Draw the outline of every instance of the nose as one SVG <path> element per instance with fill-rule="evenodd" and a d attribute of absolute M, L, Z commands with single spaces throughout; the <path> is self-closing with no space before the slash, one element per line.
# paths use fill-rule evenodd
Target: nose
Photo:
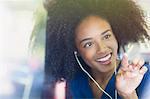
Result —
<path fill-rule="evenodd" d="M 104 53 L 106 49 L 106 44 L 101 40 L 100 39 L 97 43 L 97 53 Z"/>

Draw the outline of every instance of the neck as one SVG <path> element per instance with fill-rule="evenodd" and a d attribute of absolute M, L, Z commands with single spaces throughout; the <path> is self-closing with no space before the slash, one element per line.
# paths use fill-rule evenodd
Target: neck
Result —
<path fill-rule="evenodd" d="M 92 70 L 92 74 L 96 81 L 97 81 L 102 84 L 105 83 L 107 83 L 115 71 L 115 66 L 112 66 L 114 67 L 110 70 L 106 72 L 100 72 L 96 70 Z M 113 65 L 116 65 L 116 69 L 118 67 L 119 63 L 119 61 L 116 61 L 116 64 Z"/>
<path fill-rule="evenodd" d="M 92 71 L 92 74 L 95 80 L 100 83 L 103 84 L 101 83 L 106 83 L 110 78 L 114 72 L 114 69 L 113 69 L 108 72 L 104 72 Z"/>

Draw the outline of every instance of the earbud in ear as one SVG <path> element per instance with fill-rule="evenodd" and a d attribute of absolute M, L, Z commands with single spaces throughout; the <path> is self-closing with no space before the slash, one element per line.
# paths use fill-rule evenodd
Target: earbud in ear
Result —
<path fill-rule="evenodd" d="M 74 54 L 77 55 L 77 51 L 74 51 Z"/>

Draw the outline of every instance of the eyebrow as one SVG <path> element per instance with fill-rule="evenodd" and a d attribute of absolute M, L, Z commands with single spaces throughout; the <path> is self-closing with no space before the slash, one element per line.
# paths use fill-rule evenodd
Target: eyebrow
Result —
<path fill-rule="evenodd" d="M 86 38 L 82 40 L 81 39 L 80 44 L 85 41 L 90 40 L 93 38 Z M 105 31 L 101 33 L 101 35 L 105 35 L 108 31 L 111 31 L 111 29 L 109 29 L 105 30 Z"/>
<path fill-rule="evenodd" d="M 101 35 L 107 34 L 106 33 L 109 31 L 111 31 L 111 29 L 108 29 L 101 33 Z"/>

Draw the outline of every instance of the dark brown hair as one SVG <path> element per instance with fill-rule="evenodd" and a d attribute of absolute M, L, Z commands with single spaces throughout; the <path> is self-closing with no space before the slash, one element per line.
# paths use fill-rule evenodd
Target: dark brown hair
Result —
<path fill-rule="evenodd" d="M 74 36 L 75 30 L 80 21 L 86 17 L 90 15 L 94 15 L 99 16 L 107 20 L 110 24 L 112 28 L 113 32 L 117 39 L 119 46 L 123 46 L 129 43 L 130 42 L 136 42 L 140 40 L 144 40 L 144 37 L 149 39 L 149 37 L 145 29 L 147 26 L 145 20 L 144 22 L 144 17 L 143 12 L 137 4 L 131 0 L 50 0 L 48 3 L 48 0 L 45 2 L 45 6 L 48 12 L 47 26 L 46 35 L 46 46 L 45 67 L 45 81 L 48 82 L 52 76 L 54 77 L 56 81 L 62 78 L 68 79 L 72 78 L 74 73 L 78 71 L 78 65 L 74 57 L 73 52 L 76 48 L 74 44 Z"/>

